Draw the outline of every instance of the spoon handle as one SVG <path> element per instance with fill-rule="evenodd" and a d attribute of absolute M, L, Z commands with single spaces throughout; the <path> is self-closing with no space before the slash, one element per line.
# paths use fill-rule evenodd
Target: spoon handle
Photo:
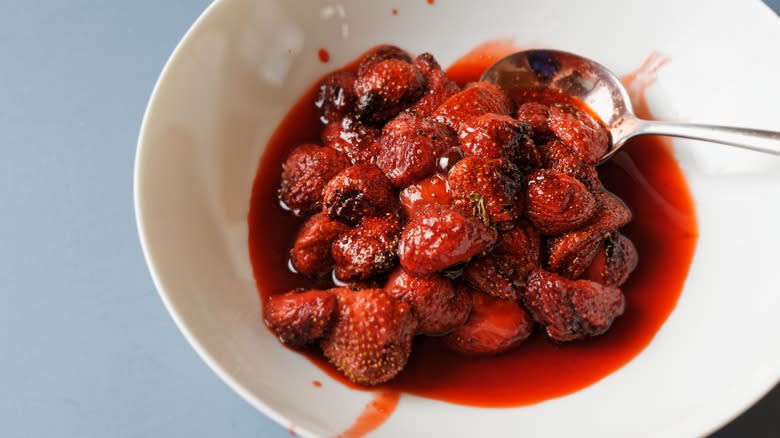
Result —
<path fill-rule="evenodd" d="M 735 146 L 756 151 L 780 155 L 780 132 L 742 128 L 692 124 L 640 120 L 633 135 L 655 134 L 709 141 Z"/>

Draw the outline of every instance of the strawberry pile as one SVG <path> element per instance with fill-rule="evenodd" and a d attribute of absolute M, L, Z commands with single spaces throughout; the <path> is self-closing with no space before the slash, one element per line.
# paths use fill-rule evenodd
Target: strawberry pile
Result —
<path fill-rule="evenodd" d="M 337 71 L 324 78 L 315 101 L 323 124 L 322 145 L 302 144 L 293 149 L 283 165 L 279 195 L 281 204 L 294 215 L 306 218 L 289 253 L 291 265 L 300 276 L 332 276 L 337 287 L 326 290 L 291 291 L 269 297 L 264 307 L 265 322 L 282 343 L 298 349 L 318 345 L 325 357 L 352 381 L 367 386 L 389 381 L 405 367 L 415 335 L 436 336 L 453 351 L 468 355 L 492 355 L 518 347 L 539 326 L 554 341 L 567 342 L 603 334 L 623 312 L 625 300 L 620 288 L 637 265 L 637 252 L 632 242 L 618 230 L 632 219 L 630 211 L 621 200 L 603 188 L 594 166 L 609 147 L 609 133 L 596 118 L 570 100 L 524 100 L 520 105 L 492 84 L 477 82 L 462 88 L 450 80 L 428 52 L 415 58 L 395 46 L 379 46 L 363 57 L 356 71 Z"/>

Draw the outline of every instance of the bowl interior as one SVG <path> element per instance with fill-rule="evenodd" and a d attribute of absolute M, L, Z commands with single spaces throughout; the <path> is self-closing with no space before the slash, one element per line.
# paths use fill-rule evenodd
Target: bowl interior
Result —
<path fill-rule="evenodd" d="M 247 248 L 247 216 L 252 183 L 264 145 L 292 103 L 318 77 L 374 45 L 389 42 L 415 52 L 431 51 L 445 66 L 481 42 L 502 38 L 511 39 L 520 47 L 551 47 L 588 56 L 622 74 L 639 66 L 650 53 L 660 50 L 670 59 L 647 96 L 652 110 L 661 118 L 777 129 L 769 106 L 780 99 L 780 84 L 774 78 L 780 69 L 780 58 L 764 56 L 780 44 L 776 17 L 759 2 L 663 1 L 643 4 L 605 0 L 588 2 L 496 1 L 476 7 L 469 1 L 401 1 L 388 5 L 354 0 L 339 3 L 271 0 L 216 1 L 189 32 L 169 62 L 152 97 L 142 129 L 136 165 L 135 195 L 139 230 L 152 275 L 166 305 L 189 341 L 222 378 L 257 408 L 303 435 L 332 436 L 349 426 L 372 395 L 351 390 L 334 381 L 301 356 L 281 347 L 264 327 Z M 604 436 L 700 435 L 724 423 L 769 389 L 780 377 L 780 319 L 772 317 L 780 304 L 770 242 L 777 242 L 780 217 L 780 159 L 704 143 L 677 142 L 676 151 L 691 186 L 700 220 L 700 241 L 686 287 L 675 311 L 648 348 L 625 367 L 592 386 L 574 394 L 532 406 L 509 409 L 476 409 L 405 396 L 391 419 L 376 432 L 378 436 L 421 434 L 456 436 L 523 430 L 532 435 L 561 436 L 583 431 Z M 738 62 L 723 62 L 722 54 L 732 50 L 752 63 L 749 70 Z M 723 33 L 736 22 L 750 23 L 741 33 Z M 328 49 L 331 61 L 324 65 L 316 56 L 319 48 Z M 313 379 L 323 382 L 322 389 L 311 385 Z"/>

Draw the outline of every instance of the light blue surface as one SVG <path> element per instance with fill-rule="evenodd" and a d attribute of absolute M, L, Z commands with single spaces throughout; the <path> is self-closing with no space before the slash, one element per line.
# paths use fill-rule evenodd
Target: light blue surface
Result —
<path fill-rule="evenodd" d="M 148 97 L 161 68 L 181 36 L 210 1 L 204 0 L 136 0 L 123 2 L 106 0 L 0 1 L 0 206 L 0 349 L 0 437 L 288 437 L 288 432 L 251 408 L 218 379 L 194 353 L 167 315 L 148 274 L 137 238 L 132 201 L 132 170 L 138 129 Z M 780 0 L 772 0 L 777 11 Z"/>
<path fill-rule="evenodd" d="M 178 40 L 209 2 L 205 0 L 136 0 L 124 2 L 107 0 L 15 1 L 2 0 L 0 10 L 0 205 L 0 343 L 0 437 L 290 437 L 287 432 L 249 406 L 220 381 L 196 355 L 174 325 L 160 301 L 145 265 L 137 236 L 132 199 L 132 172 L 137 135 L 145 106 L 156 79 Z"/>

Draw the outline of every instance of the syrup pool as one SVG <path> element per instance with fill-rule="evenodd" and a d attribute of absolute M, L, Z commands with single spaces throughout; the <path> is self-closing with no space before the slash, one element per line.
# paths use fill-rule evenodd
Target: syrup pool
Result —
<path fill-rule="evenodd" d="M 539 330 L 516 350 L 493 357 L 467 358 L 448 351 L 434 338 L 416 337 L 408 365 L 394 380 L 379 387 L 377 394 L 387 400 L 387 394 L 405 393 L 463 405 L 487 407 L 507 407 L 531 404 L 566 395 L 593 384 L 626 364 L 646 347 L 674 308 L 681 293 L 697 243 L 697 228 L 693 201 L 683 175 L 674 158 L 667 140 L 659 137 L 641 137 L 632 140 L 609 162 L 599 168 L 599 173 L 606 188 L 618 195 L 633 211 L 633 221 L 621 231 L 634 241 L 639 255 L 639 266 L 622 288 L 626 296 L 626 311 L 605 335 L 583 341 L 565 344 L 551 343 Z M 299 288 L 328 288 L 330 280 L 311 280 L 294 274 L 287 269 L 288 252 L 302 221 L 280 208 L 277 193 L 282 163 L 293 146 L 307 142 L 319 143 L 321 127 L 313 102 L 319 79 L 293 106 L 268 143 L 261 160 L 254 183 L 249 218 L 249 248 L 257 287 L 264 301 L 268 296 Z M 505 43 L 486 43 L 448 68 L 452 78 L 462 84 L 479 78 L 484 70 L 497 60 L 517 49 Z M 311 361 L 337 380 L 357 389 L 365 389 L 348 382 L 317 351 L 305 352 Z M 651 118 L 646 105 L 639 105 L 639 117 Z M 634 88 L 636 98 L 642 101 L 643 89 Z M 381 414 L 389 416 L 393 409 L 381 409 Z M 371 427 L 382 423 L 372 416 Z M 635 72 L 625 78 L 631 81 L 637 76 Z M 354 69 L 357 64 L 353 63 L 343 69 Z"/>

